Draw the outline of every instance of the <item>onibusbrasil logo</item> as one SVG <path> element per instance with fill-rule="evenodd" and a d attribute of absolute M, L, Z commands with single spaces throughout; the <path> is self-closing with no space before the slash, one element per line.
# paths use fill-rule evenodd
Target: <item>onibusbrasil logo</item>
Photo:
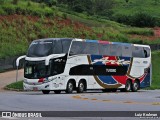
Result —
<path fill-rule="evenodd" d="M 42 117 L 42 114 L 39 112 L 2 112 L 2 118 L 19 118 L 32 117 L 34 118 L 37 117 L 35 118 Z"/>

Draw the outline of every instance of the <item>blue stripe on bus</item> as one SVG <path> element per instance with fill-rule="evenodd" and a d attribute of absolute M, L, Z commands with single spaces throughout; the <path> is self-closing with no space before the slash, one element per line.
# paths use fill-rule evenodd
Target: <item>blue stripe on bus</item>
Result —
<path fill-rule="evenodd" d="M 113 76 L 98 76 L 98 77 L 103 83 L 110 84 L 116 84 L 118 82 L 116 81 L 111 77 Z"/>
<path fill-rule="evenodd" d="M 98 43 L 98 40 L 92 40 L 86 39 L 86 42 L 91 42 Z"/>

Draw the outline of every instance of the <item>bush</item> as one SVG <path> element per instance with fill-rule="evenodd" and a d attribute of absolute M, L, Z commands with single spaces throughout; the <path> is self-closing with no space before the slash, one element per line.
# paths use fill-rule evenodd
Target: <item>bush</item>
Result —
<path fill-rule="evenodd" d="M 5 0 L 0 0 L 0 5 L 4 4 Z"/>
<path fill-rule="evenodd" d="M 12 3 L 13 4 L 17 5 L 19 1 L 20 0 L 13 0 Z"/>
<path fill-rule="evenodd" d="M 5 12 L 9 15 L 15 14 L 16 12 L 16 8 L 12 5 L 7 5 L 2 7 Z"/>
<path fill-rule="evenodd" d="M 127 25 L 131 25 L 131 23 L 132 17 L 128 15 L 119 14 L 112 17 L 114 18 L 111 18 L 119 23 L 122 23 Z"/>
<path fill-rule="evenodd" d="M 132 16 L 132 24 L 133 26 L 142 27 L 154 27 L 156 24 L 156 19 L 152 16 L 146 13 L 138 13 Z"/>
<path fill-rule="evenodd" d="M 146 13 L 137 13 L 133 15 L 125 15 L 121 14 L 117 15 L 114 15 L 112 19 L 120 23 L 122 23 L 128 25 L 139 27 L 153 27 L 157 25 L 159 22 L 160 24 L 160 20 L 157 19 L 151 15 L 150 15 Z"/>

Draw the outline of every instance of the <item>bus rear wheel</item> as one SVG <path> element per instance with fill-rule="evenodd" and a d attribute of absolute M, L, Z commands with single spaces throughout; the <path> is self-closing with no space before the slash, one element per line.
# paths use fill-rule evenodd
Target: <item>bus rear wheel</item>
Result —
<path fill-rule="evenodd" d="M 85 83 L 82 81 L 80 81 L 78 85 L 77 92 L 78 93 L 83 93 L 85 90 Z"/>
<path fill-rule="evenodd" d="M 133 83 L 132 90 L 133 92 L 137 92 L 140 87 L 139 81 L 137 80 Z"/>
<path fill-rule="evenodd" d="M 61 90 L 54 90 L 55 95 L 56 94 L 60 94 L 61 92 Z"/>
<path fill-rule="evenodd" d="M 66 93 L 72 93 L 74 88 L 74 85 L 72 81 L 69 81 L 67 84 Z"/>
<path fill-rule="evenodd" d="M 130 80 L 127 80 L 125 87 L 125 91 L 128 92 L 130 92 L 132 89 L 132 84 Z"/>
<path fill-rule="evenodd" d="M 42 93 L 45 94 L 49 94 L 50 92 L 50 90 L 42 90 Z"/>

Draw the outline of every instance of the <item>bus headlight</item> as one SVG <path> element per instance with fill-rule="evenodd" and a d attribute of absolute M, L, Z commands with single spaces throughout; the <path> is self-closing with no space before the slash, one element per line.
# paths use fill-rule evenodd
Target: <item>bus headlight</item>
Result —
<path fill-rule="evenodd" d="M 42 82 L 46 83 L 50 81 L 49 80 L 48 78 L 44 78 L 44 81 Z"/>

